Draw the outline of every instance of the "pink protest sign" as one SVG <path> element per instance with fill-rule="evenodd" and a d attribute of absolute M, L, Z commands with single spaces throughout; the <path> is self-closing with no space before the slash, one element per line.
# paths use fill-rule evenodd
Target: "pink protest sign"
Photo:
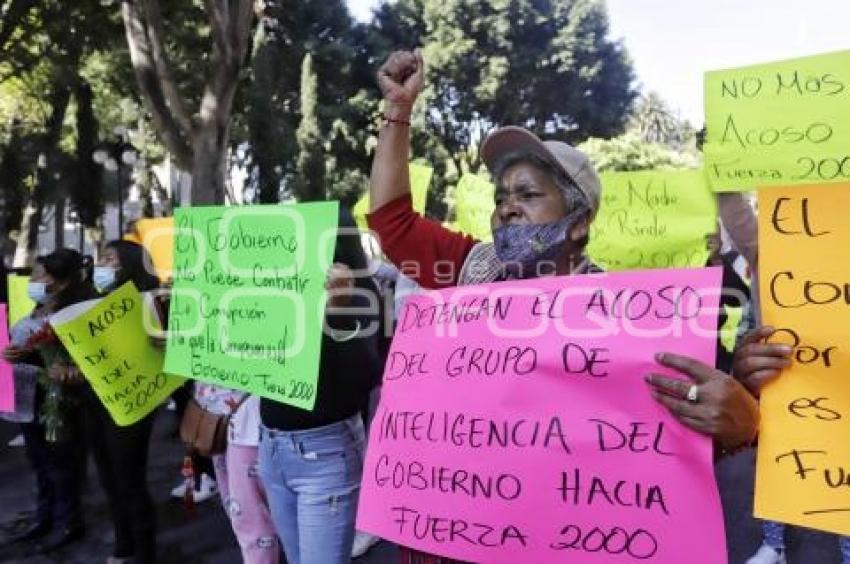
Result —
<path fill-rule="evenodd" d="M 15 412 L 15 391 L 12 366 L 0 357 L 0 412 Z M 6 304 L 0 304 L 0 353 L 9 345 L 9 337 L 7 325 L 7 308 Z"/>
<path fill-rule="evenodd" d="M 721 506 L 713 472 L 711 440 L 683 427 L 652 399 L 643 375 L 669 372 L 654 363 L 654 353 L 664 351 L 686 355 L 714 365 L 719 269 L 694 269 L 550 278 L 451 289 L 410 297 L 402 311 L 385 371 L 381 403 L 371 427 L 360 501 L 358 528 L 416 549 L 467 561 L 494 563 L 603 563 L 714 564 L 727 561 Z"/>

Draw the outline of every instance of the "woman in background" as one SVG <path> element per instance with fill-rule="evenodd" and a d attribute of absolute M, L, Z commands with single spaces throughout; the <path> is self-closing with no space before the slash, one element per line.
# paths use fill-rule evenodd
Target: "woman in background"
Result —
<path fill-rule="evenodd" d="M 3 351 L 3 356 L 17 370 L 34 374 L 25 367 L 38 366 L 56 379 L 42 377 L 35 390 L 33 420 L 21 424 L 26 453 L 36 476 L 37 506 L 34 519 L 30 526 L 13 540 L 20 542 L 40 540 L 39 551 L 46 552 L 57 550 L 83 538 L 85 532 L 81 496 L 85 468 L 84 427 L 81 404 L 83 381 L 77 376 L 69 377 L 71 361 L 61 344 L 49 328 L 48 317 L 68 306 L 95 297 L 95 292 L 89 280 L 91 259 L 72 249 L 61 249 L 36 259 L 28 287 L 28 295 L 36 304 L 32 312 L 11 328 L 11 345 Z"/>
<path fill-rule="evenodd" d="M 115 544 L 112 555 L 107 562 L 114 564 L 125 562 L 151 563 L 156 561 L 156 527 L 155 510 L 147 485 L 147 469 L 149 446 L 155 412 L 129 426 L 118 426 L 91 387 L 87 385 L 84 395 L 87 419 L 87 433 L 101 483 L 107 495 L 110 512 L 115 532 Z M 94 281 L 100 292 L 109 293 L 130 280 L 141 293 L 158 288 L 158 279 L 145 268 L 152 263 L 146 257 L 147 253 L 141 245 L 129 241 L 115 240 L 107 244 L 94 271 Z"/>

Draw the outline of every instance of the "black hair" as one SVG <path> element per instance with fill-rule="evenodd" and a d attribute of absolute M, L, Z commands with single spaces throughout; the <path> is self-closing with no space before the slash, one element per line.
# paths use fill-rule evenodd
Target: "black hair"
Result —
<path fill-rule="evenodd" d="M 378 288 L 372 276 L 362 275 L 369 267 L 367 257 L 362 245 L 361 234 L 351 212 L 347 207 L 340 205 L 339 212 L 339 229 L 337 234 L 333 262 L 346 265 L 357 274 L 361 274 L 355 277 L 355 286 L 378 295 Z"/>
<path fill-rule="evenodd" d="M 109 290 L 119 287 L 128 281 L 132 281 L 140 293 L 159 288 L 159 280 L 153 273 L 149 272 L 147 266 L 152 266 L 152 262 L 147 252 L 143 246 L 135 242 L 124 240 L 114 240 L 106 243 L 105 248 L 111 248 L 117 253 L 119 266 L 114 287 Z"/>
<path fill-rule="evenodd" d="M 91 281 L 91 276 L 93 261 L 90 256 L 84 255 L 73 249 L 63 248 L 36 258 L 36 262 L 41 265 L 44 269 L 55 281 L 67 283 L 66 287 L 54 297 L 55 309 L 59 310 L 74 304 L 96 297 L 96 292 Z"/>
<path fill-rule="evenodd" d="M 360 270 L 368 268 L 368 261 L 365 252 L 363 248 L 359 230 L 351 212 L 347 207 L 341 205 L 339 209 L 339 230 L 337 234 L 334 256 L 334 262 L 336 262 L 344 264 L 353 270 Z"/>

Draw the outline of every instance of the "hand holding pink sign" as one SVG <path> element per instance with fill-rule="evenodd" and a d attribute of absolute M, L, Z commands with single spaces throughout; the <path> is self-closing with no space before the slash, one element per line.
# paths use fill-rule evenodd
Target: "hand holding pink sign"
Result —
<path fill-rule="evenodd" d="M 722 512 L 713 473 L 711 441 L 678 423 L 651 395 L 644 377 L 649 373 L 677 375 L 654 361 L 654 353 L 664 350 L 714 364 L 719 270 L 706 269 L 550 278 L 451 289 L 410 298 L 402 312 L 386 368 L 381 403 L 372 425 L 361 495 L 358 528 L 420 550 L 474 562 L 575 562 L 584 564 L 633 562 L 715 564 L 726 560 Z"/>

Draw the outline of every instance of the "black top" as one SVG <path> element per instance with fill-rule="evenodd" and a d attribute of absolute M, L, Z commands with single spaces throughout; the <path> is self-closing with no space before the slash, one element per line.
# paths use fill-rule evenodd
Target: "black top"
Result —
<path fill-rule="evenodd" d="M 338 341 L 326 334 L 322 338 L 322 349 L 315 406 L 313 410 L 309 411 L 265 398 L 261 399 L 260 412 L 263 425 L 272 429 L 287 431 L 315 428 L 344 420 L 367 408 L 369 393 L 380 380 L 382 368 L 378 351 L 378 311 L 371 314 L 356 314 L 340 316 L 327 315 L 327 324 L 341 335 L 349 334 L 359 325 L 360 329 L 357 335 L 349 340 Z M 368 300 L 360 295 L 353 295 L 349 308 L 367 309 L 369 305 Z M 365 336 L 371 326 L 373 335 Z"/>
<path fill-rule="evenodd" d="M 7 288 L 7 277 L 8 275 L 2 255 L 0 252 L 0 303 L 8 303 Z"/>
<path fill-rule="evenodd" d="M 721 331 L 724 327 L 728 318 L 724 307 L 743 308 L 751 298 L 751 291 L 749 286 L 738 274 L 733 265 L 738 253 L 728 253 L 721 256 L 722 276 L 722 292 L 719 303 L 718 328 L 718 339 L 715 365 L 717 369 L 731 374 L 734 357 L 734 351 L 727 351 L 722 341 Z"/>

